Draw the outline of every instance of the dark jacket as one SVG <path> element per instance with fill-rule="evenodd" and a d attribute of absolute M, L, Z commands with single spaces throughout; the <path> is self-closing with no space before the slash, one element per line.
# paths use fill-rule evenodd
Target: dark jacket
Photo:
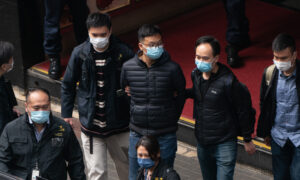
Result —
<path fill-rule="evenodd" d="M 229 68 L 222 64 L 218 63 L 219 68 L 217 73 L 213 73 L 207 83 L 208 83 L 206 93 L 201 92 L 204 88 L 201 80 L 202 74 L 198 69 L 194 69 L 191 76 L 193 84 L 193 88 L 187 91 L 187 97 L 194 98 L 194 106 L 193 115 L 196 121 L 195 128 L 195 135 L 199 144 L 208 145 L 221 143 L 231 139 L 235 139 L 240 132 L 243 137 L 250 140 L 254 129 L 254 119 L 250 120 L 250 110 L 252 106 L 251 101 L 251 97 L 245 101 L 245 95 L 240 83 Z"/>
<path fill-rule="evenodd" d="M 17 103 L 12 87 L 11 83 L 8 81 L 2 76 L 1 78 L 0 76 L 0 136 L 6 124 L 16 118 L 17 118 L 16 112 L 15 114 L 13 111 L 13 107 L 17 105 Z"/>
<path fill-rule="evenodd" d="M 109 56 L 104 70 L 105 76 L 105 92 L 106 96 L 105 103 L 106 109 L 107 125 L 105 128 L 101 128 L 93 124 L 94 114 L 95 114 L 96 92 L 97 83 L 96 78 L 96 66 L 91 54 L 91 49 L 92 47 L 89 41 L 87 41 L 76 47 L 73 51 L 70 59 L 62 82 L 61 93 L 61 101 L 62 117 L 67 118 L 72 117 L 72 112 L 73 110 L 76 92 L 76 83 L 79 82 L 77 93 L 77 98 L 79 117 L 82 127 L 83 132 L 90 135 L 102 137 L 128 130 L 129 118 L 129 104 L 124 92 L 120 90 L 120 78 L 121 68 L 124 62 L 134 56 L 133 51 L 127 46 L 112 36 L 111 35 L 108 51 Z"/>
<path fill-rule="evenodd" d="M 47 125 L 41 140 L 37 142 L 34 131 L 33 125 L 29 123 L 27 114 L 22 116 L 11 122 L 6 126 L 0 139 L 0 170 L 28 180 L 31 179 L 32 170 L 36 167 L 37 161 L 41 177 L 51 180 L 67 180 L 67 170 L 72 180 L 85 180 L 84 166 L 82 152 L 80 146 L 70 125 L 58 118 L 51 116 L 49 125 Z M 65 165 L 67 161 L 68 165 Z"/>
<path fill-rule="evenodd" d="M 137 55 L 123 65 L 121 77 L 121 83 L 122 89 L 129 85 L 131 97 L 130 112 L 130 128 L 140 134 L 145 135 L 162 135 L 160 134 L 175 132 L 177 129 L 177 125 L 185 100 L 184 96 L 185 84 L 185 78 L 179 65 L 171 60 L 169 54 L 165 51 L 159 59 L 149 68 L 147 66 Z M 177 95 L 175 98 L 175 91 Z"/>
<path fill-rule="evenodd" d="M 151 177 L 151 180 L 170 180 L 180 180 L 180 177 L 174 169 L 165 164 L 161 162 L 160 162 L 156 168 L 155 168 L 153 173 Z M 144 171 L 146 170 L 142 168 L 140 169 L 139 170 L 137 180 L 145 180 Z"/>
<path fill-rule="evenodd" d="M 274 69 L 269 86 L 266 83 L 266 68 L 263 74 L 262 81 L 261 80 L 260 99 L 260 114 L 258 122 L 257 131 L 257 136 L 264 138 L 271 135 L 271 131 L 276 115 L 276 94 L 277 84 L 279 72 L 277 68 Z M 298 97 L 298 101 L 300 102 L 300 61 L 296 59 L 296 72 L 297 70 L 296 79 L 296 85 Z"/>

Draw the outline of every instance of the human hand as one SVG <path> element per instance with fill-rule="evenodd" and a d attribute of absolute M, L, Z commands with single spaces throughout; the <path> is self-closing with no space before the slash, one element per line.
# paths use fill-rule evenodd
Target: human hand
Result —
<path fill-rule="evenodd" d="M 252 141 L 248 142 L 244 142 L 244 147 L 246 152 L 250 155 L 254 154 L 256 150 L 256 148 Z"/>
<path fill-rule="evenodd" d="M 131 97 L 130 91 L 130 87 L 128 86 L 125 87 L 125 91 L 129 97 L 130 95 Z"/>
<path fill-rule="evenodd" d="M 64 121 L 71 125 L 73 129 L 73 118 L 64 118 Z"/>
<path fill-rule="evenodd" d="M 178 96 L 178 92 L 176 91 L 174 91 L 174 97 L 177 97 Z"/>
<path fill-rule="evenodd" d="M 22 114 L 21 113 L 16 107 L 13 107 L 13 112 L 15 112 L 16 113 L 18 117 Z"/>
<path fill-rule="evenodd" d="M 264 138 L 264 143 L 268 146 L 270 146 L 271 139 L 270 136 L 268 136 Z"/>

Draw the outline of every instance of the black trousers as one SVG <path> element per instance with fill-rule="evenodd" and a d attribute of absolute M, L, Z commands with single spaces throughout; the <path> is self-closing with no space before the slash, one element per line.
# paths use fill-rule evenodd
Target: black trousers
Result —
<path fill-rule="evenodd" d="M 73 24 L 75 36 L 77 43 L 81 43 L 85 41 L 88 35 L 85 23 L 87 17 L 89 12 L 86 2 L 86 0 L 44 0 L 45 11 L 44 24 L 44 52 L 49 55 L 58 55 L 62 49 L 60 31 L 60 20 L 65 4 L 68 4 L 73 18 Z"/>
<path fill-rule="evenodd" d="M 228 22 L 226 36 L 227 43 L 238 46 L 242 46 L 242 44 L 244 44 L 250 41 L 249 34 L 248 36 L 249 28 L 249 22 L 245 14 L 245 0 L 223 0 L 224 5 L 227 15 L 227 20 Z"/>

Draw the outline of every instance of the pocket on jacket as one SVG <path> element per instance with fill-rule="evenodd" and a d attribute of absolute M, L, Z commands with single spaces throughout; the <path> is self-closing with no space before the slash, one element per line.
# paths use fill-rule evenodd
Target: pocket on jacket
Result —
<path fill-rule="evenodd" d="M 78 108 L 79 116 L 84 116 L 86 117 L 88 113 L 89 105 L 89 98 L 83 97 L 78 96 Z"/>
<path fill-rule="evenodd" d="M 131 107 L 130 112 L 131 122 L 134 122 L 132 123 L 140 125 L 144 126 L 145 122 L 145 119 L 147 119 L 147 111 L 145 106 L 134 105 L 132 106 Z"/>
<path fill-rule="evenodd" d="M 9 143 L 10 143 L 12 148 L 13 154 L 18 155 L 23 155 L 27 154 L 28 149 L 27 142 L 27 138 L 19 137 L 11 137 L 13 138 L 9 139 Z"/>

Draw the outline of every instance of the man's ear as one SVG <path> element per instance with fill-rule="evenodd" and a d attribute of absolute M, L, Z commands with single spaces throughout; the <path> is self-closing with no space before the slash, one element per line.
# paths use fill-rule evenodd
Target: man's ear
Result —
<path fill-rule="evenodd" d="M 219 57 L 221 56 L 217 55 L 215 57 L 215 62 L 218 62 L 219 61 Z"/>
<path fill-rule="evenodd" d="M 139 41 L 138 46 L 141 51 L 143 51 L 143 47 L 142 43 L 141 44 Z"/>
<path fill-rule="evenodd" d="M 28 112 L 28 105 L 26 101 L 25 104 L 25 110 L 28 114 L 29 110 Z"/>
<path fill-rule="evenodd" d="M 292 65 L 295 65 L 296 63 L 297 55 L 297 51 L 294 51 L 292 57 L 293 57 L 292 61 Z"/>
<path fill-rule="evenodd" d="M 112 28 L 111 26 L 109 33 L 110 31 L 110 35 L 112 35 Z"/>
<path fill-rule="evenodd" d="M 295 51 L 294 54 L 294 58 L 296 61 L 297 57 L 297 51 Z"/>
<path fill-rule="evenodd" d="M 0 67 L 1 69 L 0 70 L 4 70 L 5 68 L 5 64 L 2 64 Z"/>

